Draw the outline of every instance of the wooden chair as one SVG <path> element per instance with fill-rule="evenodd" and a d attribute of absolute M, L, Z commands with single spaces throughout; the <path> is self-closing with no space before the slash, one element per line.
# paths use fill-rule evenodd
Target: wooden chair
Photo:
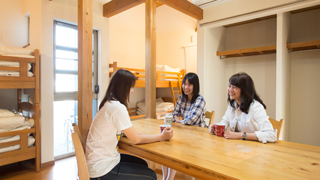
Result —
<path fill-rule="evenodd" d="M 205 118 L 209 118 L 209 125 L 211 125 L 214 121 L 214 119 L 215 111 L 209 112 L 210 111 L 206 111 L 205 116 Z"/>
<path fill-rule="evenodd" d="M 72 123 L 72 124 L 74 131 L 78 136 L 81 142 L 82 142 L 82 139 L 80 130 L 76 123 Z"/>
<path fill-rule="evenodd" d="M 277 139 L 279 139 L 280 132 L 283 121 L 283 119 L 279 120 L 281 121 L 274 120 L 276 119 L 269 118 L 269 120 L 271 123 L 274 129 L 277 129 Z"/>
<path fill-rule="evenodd" d="M 88 180 L 90 179 L 89 176 L 88 168 L 86 162 L 86 160 L 83 148 L 81 142 L 79 138 L 79 134 L 75 133 L 77 132 L 72 132 L 72 138 L 75 151 L 77 162 L 78 170 L 79 180 Z"/>

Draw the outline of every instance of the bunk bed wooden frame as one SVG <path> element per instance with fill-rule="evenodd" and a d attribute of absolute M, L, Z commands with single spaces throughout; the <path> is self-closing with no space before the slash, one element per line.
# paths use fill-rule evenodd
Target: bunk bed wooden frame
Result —
<path fill-rule="evenodd" d="M 170 98 L 166 97 L 162 99 L 166 102 L 173 102 L 175 105 L 177 100 L 175 97 L 175 93 L 179 93 L 181 96 L 181 89 L 182 81 L 185 75 L 185 70 L 181 70 L 179 73 L 175 72 L 161 71 L 156 71 L 156 88 L 170 88 L 172 98 Z M 136 77 L 136 81 L 135 88 L 144 88 L 145 86 L 145 80 L 140 80 L 137 78 L 144 78 L 147 76 L 144 74 L 140 74 L 145 72 L 145 70 L 143 69 L 137 69 L 131 68 L 119 67 L 117 66 L 117 62 L 112 62 L 114 63 L 109 64 L 109 68 L 112 68 L 112 71 L 109 72 L 109 76 L 111 79 L 112 74 L 118 70 L 119 69 L 125 69 L 132 72 Z M 131 118 L 131 119 L 142 118 L 146 116 L 144 115 L 137 115 L 136 112 L 137 108 L 128 108 L 128 112 Z M 160 114 L 173 112 L 171 111 L 168 111 L 164 112 L 160 112 L 156 113 L 156 117 L 159 118 Z M 164 78 L 165 79 L 172 79 L 177 81 L 166 81 L 160 80 Z M 173 75 L 177 75 L 176 77 L 172 77 L 164 76 L 163 74 Z"/>
<path fill-rule="evenodd" d="M 16 71 L 20 72 L 20 76 L 0 76 L 0 89 L 18 89 L 18 95 L 21 91 L 21 89 L 34 89 L 34 104 L 18 102 L 19 106 L 19 110 L 25 110 L 33 113 L 34 127 L 30 129 L 24 130 L 5 132 L 0 133 L 0 138 L 13 136 L 20 135 L 20 140 L 11 142 L 3 143 L 0 144 L 0 148 L 5 147 L 16 145 L 20 145 L 20 149 L 7 152 L 3 153 L 0 153 L 0 166 L 22 161 L 30 159 L 35 159 L 35 168 L 36 172 L 40 172 L 40 118 L 39 120 L 40 110 L 39 100 L 40 94 L 40 83 L 39 74 L 40 76 L 39 50 L 35 48 L 34 53 L 34 58 L 26 58 L 10 56 L 0 56 L 0 61 L 19 62 L 20 66 L 18 67 L 10 67 L 0 66 L 0 70 L 11 71 Z M 28 148 L 28 134 L 33 134 L 35 139 L 35 145 Z M 28 77 L 28 68 L 27 70 L 28 63 L 32 63 L 34 76 L 32 77 Z M 20 96 L 17 101 L 21 101 Z"/>

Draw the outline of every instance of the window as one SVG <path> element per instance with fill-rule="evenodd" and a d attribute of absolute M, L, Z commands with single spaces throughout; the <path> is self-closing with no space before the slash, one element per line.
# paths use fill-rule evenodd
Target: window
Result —
<path fill-rule="evenodd" d="M 77 26 L 56 21 L 54 23 L 54 153 L 55 159 L 63 158 L 74 154 L 74 150 L 71 137 L 70 128 L 72 127 L 72 123 L 78 123 L 77 116 L 78 118 L 78 91 L 78 33 Z M 97 70 L 98 61 L 97 56 L 98 34 L 97 30 L 93 30 L 92 38 L 93 40 L 92 65 L 93 69 L 92 80 L 92 94 L 93 118 L 97 111 L 97 102 L 98 94 L 94 93 L 94 88 L 97 84 L 98 80 Z"/>

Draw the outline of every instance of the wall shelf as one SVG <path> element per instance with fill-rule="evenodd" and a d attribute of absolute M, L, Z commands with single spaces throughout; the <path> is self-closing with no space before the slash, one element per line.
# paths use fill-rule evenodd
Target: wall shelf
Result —
<path fill-rule="evenodd" d="M 287 48 L 291 51 L 296 51 L 307 50 L 320 49 L 320 40 L 316 40 L 314 41 L 310 41 L 294 43 L 289 43 L 287 44 Z"/>
<path fill-rule="evenodd" d="M 276 53 L 276 45 L 273 45 L 271 46 L 256 47 L 252 48 L 240 49 L 235 50 L 223 51 L 217 52 L 217 56 L 221 56 L 225 58 L 237 57 L 241 57 L 254 55 L 258 55 L 267 54 Z"/>

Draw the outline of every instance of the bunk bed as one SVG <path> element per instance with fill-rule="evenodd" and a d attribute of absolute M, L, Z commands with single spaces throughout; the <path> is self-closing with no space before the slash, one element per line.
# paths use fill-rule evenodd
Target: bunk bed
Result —
<path fill-rule="evenodd" d="M 182 81 L 185 75 L 185 70 L 181 69 L 180 72 L 164 71 L 156 71 L 157 76 L 156 77 L 156 88 L 170 88 L 172 98 L 164 97 L 162 98 L 163 102 L 171 102 L 175 105 L 177 100 L 175 96 L 175 93 L 179 93 L 180 96 L 181 94 L 181 89 Z M 112 62 L 114 63 L 109 64 L 109 68 L 113 68 L 112 69 L 109 73 L 109 77 L 111 78 L 112 74 L 118 70 L 119 69 L 125 69 L 133 73 L 136 77 L 136 81 L 135 88 L 144 88 L 145 86 L 145 77 L 146 77 L 144 69 L 139 69 L 131 68 L 119 67 L 117 66 L 117 62 Z M 138 113 L 138 108 L 136 107 L 134 108 L 129 108 L 128 111 L 131 118 L 132 119 L 141 118 L 145 117 L 145 114 Z M 164 111 L 158 112 L 156 114 L 158 119 L 163 114 L 172 112 L 172 110 L 168 111 Z"/>
<path fill-rule="evenodd" d="M 0 166 L 31 159 L 35 159 L 35 168 L 36 172 L 40 172 L 40 123 L 39 116 L 40 112 L 39 97 L 40 88 L 39 83 L 39 50 L 30 50 L 19 48 L 8 48 L 4 46 L 0 46 L 0 89 L 18 89 L 18 108 L 20 112 L 26 111 L 32 114 L 33 124 L 29 124 L 30 128 L 23 128 L 19 127 L 12 129 L 0 129 L 0 138 L 3 142 L 0 142 L 0 149 L 2 149 L 0 156 Z M 34 95 L 33 104 L 26 102 L 21 102 L 21 89 L 34 89 Z M 2 121 L 12 115 L 3 115 Z M 18 114 L 13 116 L 19 116 Z"/>

